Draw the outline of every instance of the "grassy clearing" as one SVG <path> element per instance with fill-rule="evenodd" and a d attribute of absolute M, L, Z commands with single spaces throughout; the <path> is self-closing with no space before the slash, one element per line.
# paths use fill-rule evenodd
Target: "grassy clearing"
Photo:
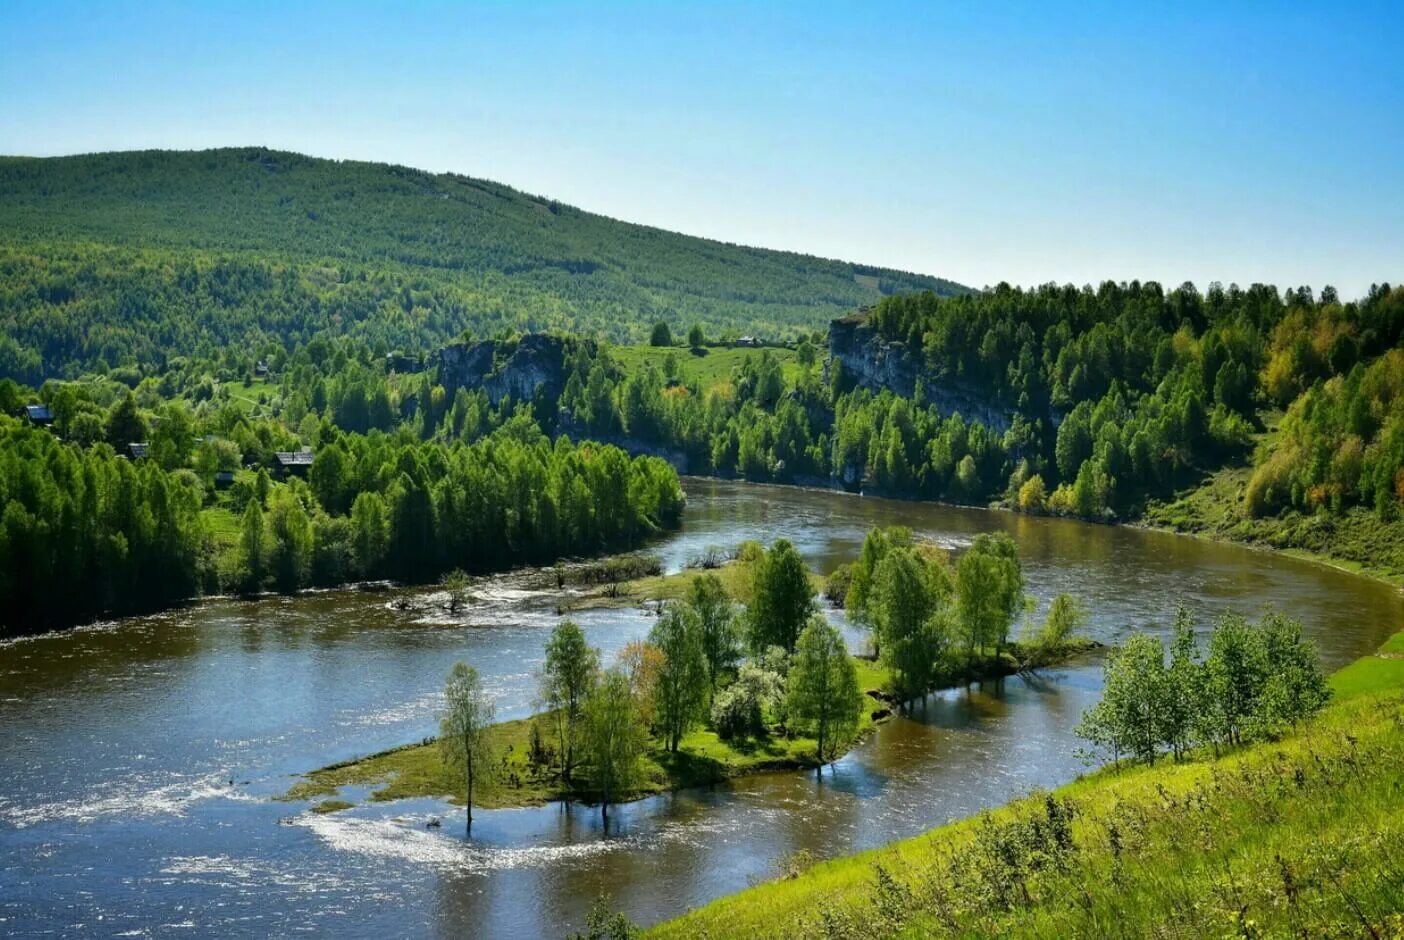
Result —
<path fill-rule="evenodd" d="M 280 394 L 279 384 L 263 380 L 224 383 L 223 388 L 228 392 L 231 402 L 246 415 L 260 407 L 260 400 L 271 401 Z"/>
<path fill-rule="evenodd" d="M 240 533 L 240 518 L 230 507 L 216 503 L 201 510 L 201 516 L 207 529 L 221 552 L 232 549 L 238 540 Z"/>
<path fill-rule="evenodd" d="M 652 364 L 662 372 L 667 355 L 671 352 L 677 361 L 680 379 L 684 384 L 697 386 L 704 392 L 730 381 L 734 370 L 748 360 L 759 358 L 764 350 L 752 348 L 705 347 L 697 354 L 687 348 L 639 346 L 618 346 L 610 348 L 611 354 L 622 367 L 631 372 L 641 370 Z M 793 348 L 772 348 L 768 350 L 781 364 L 785 381 L 791 384 L 800 372 Z"/>
<path fill-rule="evenodd" d="M 1206 754 L 1186 763 L 1106 769 L 1057 790 L 873 851 L 820 864 L 795 877 L 771 882 L 716 902 L 653 929 L 650 935 L 664 938 L 920 936 L 1400 936 L 1404 920 L 1404 704 L 1404 634 L 1332 677 L 1334 700 L 1320 715 L 1281 741 L 1246 748 L 1217 760 Z"/>

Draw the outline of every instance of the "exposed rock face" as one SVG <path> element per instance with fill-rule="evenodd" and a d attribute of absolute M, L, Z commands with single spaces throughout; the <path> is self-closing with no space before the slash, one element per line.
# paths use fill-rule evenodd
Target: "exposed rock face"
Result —
<path fill-rule="evenodd" d="M 885 389 L 903 397 L 913 397 L 921 371 L 921 363 L 904 344 L 887 342 L 859 315 L 831 321 L 829 332 L 829 350 L 832 367 L 837 368 L 850 381 L 875 393 Z M 946 416 L 958 412 L 967 422 L 976 421 L 1001 434 L 1010 427 L 1015 415 L 1012 409 L 955 380 L 934 380 L 926 378 L 923 389 L 925 401 Z"/>
<path fill-rule="evenodd" d="M 451 344 L 437 353 L 440 381 L 451 397 L 459 388 L 484 389 L 494 406 L 506 398 L 531 402 L 540 396 L 552 401 L 558 398 L 564 388 L 564 340 L 548 334 L 528 334 L 521 337 L 508 354 L 507 345 L 491 340 L 470 344 Z"/>

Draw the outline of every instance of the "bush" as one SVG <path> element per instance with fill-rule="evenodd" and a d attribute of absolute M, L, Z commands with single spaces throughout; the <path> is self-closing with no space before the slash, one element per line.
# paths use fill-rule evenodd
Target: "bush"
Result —
<path fill-rule="evenodd" d="M 1031 513 L 1040 513 L 1044 511 L 1047 498 L 1046 487 L 1041 475 L 1035 474 L 1020 486 L 1017 497 L 1017 507 L 1019 511 Z"/>
<path fill-rule="evenodd" d="M 1276 451 L 1254 471 L 1245 489 L 1244 502 L 1249 517 L 1258 518 L 1273 514 L 1291 502 L 1292 470 L 1297 461 L 1297 455 L 1294 449 L 1282 448 Z"/>
<path fill-rule="evenodd" d="M 837 567 L 825 580 L 824 596 L 834 607 L 842 609 L 846 606 L 846 600 L 853 576 L 854 567 L 851 562 Z"/>
<path fill-rule="evenodd" d="M 776 671 L 751 664 L 742 667 L 736 681 L 716 696 L 711 713 L 712 728 L 723 740 L 732 741 L 764 734 L 766 712 L 774 707 L 781 697 L 782 679 Z"/>

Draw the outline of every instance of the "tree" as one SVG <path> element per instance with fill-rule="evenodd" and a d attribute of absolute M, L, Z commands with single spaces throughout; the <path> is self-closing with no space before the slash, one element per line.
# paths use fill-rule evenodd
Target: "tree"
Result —
<path fill-rule="evenodd" d="M 618 670 L 608 670 L 599 680 L 584 701 L 581 739 L 584 761 L 591 768 L 592 779 L 600 794 L 602 817 L 607 821 L 608 804 L 635 786 L 639 777 L 639 761 L 647 742 L 647 735 L 627 676 Z"/>
<path fill-rule="evenodd" d="M 569 783 L 574 765 L 578 729 L 585 700 L 594 686 L 599 669 L 599 653 L 588 646 L 583 631 L 574 621 L 564 620 L 557 625 L 547 643 L 541 685 L 542 698 L 552 713 L 559 741 L 563 778 Z"/>
<path fill-rule="evenodd" d="M 874 575 L 879 564 L 890 550 L 912 545 L 911 531 L 903 527 L 884 527 L 871 529 L 865 537 L 859 558 L 854 564 L 845 600 L 845 607 L 854 618 L 864 623 L 868 622 L 867 602 Z"/>
<path fill-rule="evenodd" d="M 1035 474 L 1022 483 L 1017 493 L 1016 504 L 1020 511 L 1032 513 L 1040 513 L 1045 509 L 1047 498 L 1045 483 L 1041 475 Z"/>
<path fill-rule="evenodd" d="M 1199 660 L 1199 652 L 1190 615 L 1183 606 L 1178 609 L 1173 629 L 1162 714 L 1164 742 L 1169 745 L 1176 760 L 1180 759 L 1193 742 L 1203 711 L 1203 669 Z"/>
<path fill-rule="evenodd" d="M 1028 640 L 1038 654 L 1056 650 L 1062 646 L 1079 630 L 1085 625 L 1088 619 L 1087 608 L 1075 597 L 1066 593 L 1060 593 L 1053 600 L 1043 623 Z"/>
<path fill-rule="evenodd" d="M 790 652 L 795 651 L 797 639 L 814 609 L 813 588 L 809 580 L 808 571 L 799 553 L 788 540 L 780 539 L 762 557 L 756 565 L 754 576 L 753 598 L 748 611 L 752 651 L 760 651 L 771 645 L 778 645 Z"/>
<path fill-rule="evenodd" d="M 944 632 L 936 615 L 942 600 L 934 575 L 927 563 L 912 547 L 902 547 L 889 551 L 880 561 L 874 574 L 868 609 L 883 661 L 892 671 L 896 693 L 905 701 L 926 692 L 932 683 L 937 664 L 944 651 Z"/>
<path fill-rule="evenodd" d="M 1266 614 L 1260 624 L 1267 660 L 1267 677 L 1260 697 L 1254 729 L 1259 735 L 1272 736 L 1318 711 L 1329 699 L 1330 687 L 1322 670 L 1315 644 L 1302 636 L 1301 623 L 1276 613 Z"/>
<path fill-rule="evenodd" d="M 790 717 L 812 732 L 816 739 L 816 756 L 820 765 L 831 760 L 856 731 L 861 698 L 855 665 L 846 648 L 841 634 L 819 614 L 811 618 L 798 639 L 788 678 L 787 706 Z"/>
<path fill-rule="evenodd" d="M 388 515 L 384 499 L 376 492 L 361 492 L 355 499 L 351 511 L 353 557 L 358 571 L 363 578 L 373 576 L 379 569 L 388 547 Z"/>
<path fill-rule="evenodd" d="M 469 577 L 460 569 L 454 569 L 441 576 L 440 583 L 446 594 L 446 601 L 445 608 L 451 613 L 455 613 L 466 604 L 469 598 Z"/>
<path fill-rule="evenodd" d="M 108 415 L 106 426 L 107 441 L 120 453 L 125 453 L 128 444 L 147 441 L 148 433 L 146 421 L 139 412 L 134 395 L 129 389 L 122 398 L 114 404 Z"/>
<path fill-rule="evenodd" d="M 644 726 L 653 727 L 655 719 L 655 691 L 664 663 L 664 655 L 658 647 L 644 640 L 632 640 L 619 652 L 617 666 L 627 675 L 640 712 Z"/>
<path fill-rule="evenodd" d="M 713 729 L 721 739 L 730 741 L 764 733 L 766 712 L 773 709 L 782 701 L 784 693 L 784 681 L 778 673 L 759 664 L 748 663 L 742 666 L 735 681 L 717 694 L 711 708 L 711 720 Z"/>
<path fill-rule="evenodd" d="M 308 477 L 309 483 L 318 500 L 329 513 L 341 514 L 346 511 L 352 489 L 348 485 L 348 462 L 341 446 L 336 442 L 318 450 L 311 466 Z"/>
<path fill-rule="evenodd" d="M 675 604 L 669 604 L 650 633 L 649 642 L 661 651 L 663 659 L 654 687 L 655 718 L 670 751 L 676 752 L 683 735 L 694 726 L 703 714 L 708 695 L 707 665 L 703 650 L 700 624 L 690 608 Z"/>
<path fill-rule="evenodd" d="M 665 347 L 673 345 L 672 335 L 669 327 L 667 323 L 663 321 L 659 321 L 653 326 L 650 338 L 650 345 L 656 347 Z"/>
<path fill-rule="evenodd" d="M 314 542 L 311 524 L 299 498 L 289 489 L 283 486 L 271 500 L 266 522 L 269 545 L 269 563 L 278 589 L 286 593 L 293 592 L 307 583 L 310 578 Z"/>
<path fill-rule="evenodd" d="M 1268 666 L 1266 651 L 1260 635 L 1238 614 L 1228 613 L 1218 621 L 1210 638 L 1208 653 L 1204 666 L 1204 709 L 1209 729 L 1216 738 L 1232 746 L 1241 743 L 1251 722 L 1266 678 Z"/>
<path fill-rule="evenodd" d="M 705 337 L 703 328 L 700 323 L 695 323 L 690 329 L 688 333 L 688 343 L 691 348 L 695 350 L 701 349 L 705 343 Z"/>
<path fill-rule="evenodd" d="M 1077 729 L 1079 735 L 1097 744 L 1111 747 L 1115 756 L 1125 751 L 1149 763 L 1153 761 L 1163 737 L 1166 678 L 1163 647 L 1159 638 L 1140 633 L 1131 635 L 1122 647 L 1109 655 L 1104 667 L 1104 688 L 1101 700 L 1085 714 Z"/>
<path fill-rule="evenodd" d="M 263 513 L 257 500 L 249 500 L 241 520 L 239 547 L 239 573 L 237 579 L 241 592 L 253 594 L 261 590 L 267 577 L 267 540 Z"/>
<path fill-rule="evenodd" d="M 971 661 L 984 650 L 992 646 L 999 652 L 1007 641 L 1009 630 L 1023 603 L 1023 578 L 1016 547 L 1009 537 L 1001 533 L 996 535 L 980 534 L 959 561 L 956 574 L 959 619 L 965 635 L 967 656 Z"/>
<path fill-rule="evenodd" d="M 699 625 L 703 656 L 705 660 L 709 701 L 715 695 L 721 675 L 734 666 L 740 654 L 736 628 L 736 619 L 731 600 L 718 575 L 707 573 L 696 578 L 689 587 L 687 602 Z"/>
<path fill-rule="evenodd" d="M 449 673 L 445 690 L 445 707 L 440 721 L 439 752 L 448 767 L 461 767 L 465 773 L 467 820 L 467 830 L 471 833 L 473 799 L 475 783 L 488 779 L 493 767 L 489 729 L 494 719 L 494 704 L 483 688 L 477 671 L 463 662 L 456 662 Z"/>

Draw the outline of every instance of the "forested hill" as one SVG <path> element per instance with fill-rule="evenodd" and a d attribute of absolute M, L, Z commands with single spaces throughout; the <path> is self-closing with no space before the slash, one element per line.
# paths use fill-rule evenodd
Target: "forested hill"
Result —
<path fill-rule="evenodd" d="M 494 183 L 382 164 L 332 161 L 261 149 L 227 149 L 198 152 L 135 152 L 52 158 L 0 157 L 0 320 L 23 349 L 0 350 L 0 371 L 23 378 L 25 365 L 47 375 L 99 358 L 113 366 L 153 355 L 140 332 L 124 335 L 135 322 L 161 334 L 172 353 L 193 354 L 200 342 L 304 341 L 329 327 L 389 346 L 426 347 L 469 328 L 479 335 L 501 329 L 568 328 L 639 340 L 657 319 L 671 320 L 678 331 L 701 321 L 712 336 L 731 330 L 783 338 L 821 327 L 828 319 L 888 294 L 923 289 L 955 294 L 961 286 L 938 278 L 708 240 L 613 220 Z M 194 325 L 167 322 L 166 313 L 242 321 Z"/>

